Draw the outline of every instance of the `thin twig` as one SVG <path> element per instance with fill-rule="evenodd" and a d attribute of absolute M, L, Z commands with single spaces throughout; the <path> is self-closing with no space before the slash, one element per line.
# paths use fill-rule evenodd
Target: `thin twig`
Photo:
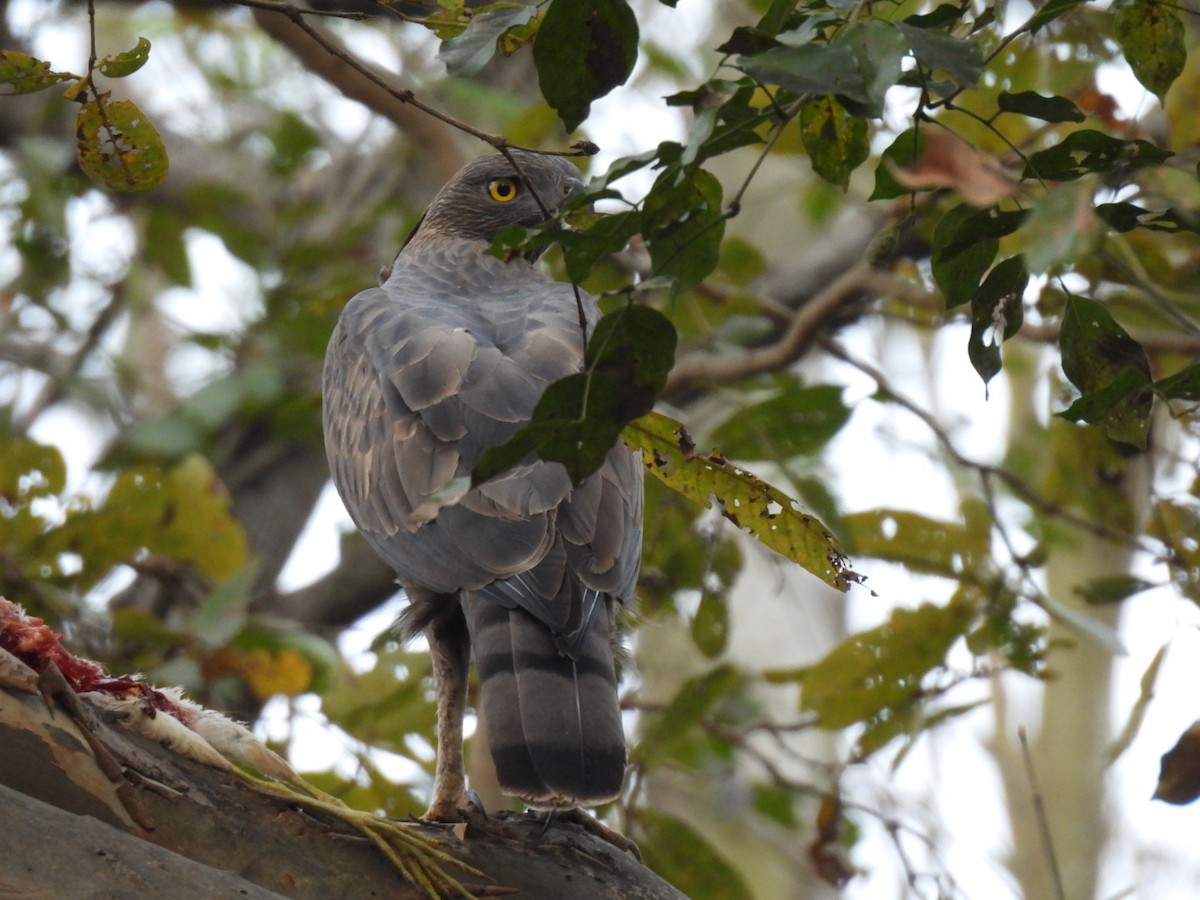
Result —
<path fill-rule="evenodd" d="M 872 266 L 863 260 L 833 281 L 796 311 L 788 328 L 777 342 L 736 356 L 696 353 L 679 359 L 670 374 L 664 394 L 699 383 L 722 383 L 759 374 L 777 371 L 799 358 L 811 345 L 820 327 L 837 308 L 862 293 L 869 282 Z"/>
<path fill-rule="evenodd" d="M 1029 784 L 1035 816 L 1050 870 L 1057 900 L 1065 900 L 1065 893 L 1042 797 L 1037 781 L 1025 728 L 1022 726 L 1017 729 L 1026 774 Z"/>
<path fill-rule="evenodd" d="M 242 6 L 253 9 L 258 9 L 281 13 L 291 18 L 298 16 L 310 16 L 361 21 L 368 19 L 368 13 L 361 11 L 325 10 L 302 7 L 280 0 L 220 0 L 220 2 L 230 5 Z M 397 11 L 390 10 L 408 21 L 413 21 L 410 17 L 405 16 Z"/>

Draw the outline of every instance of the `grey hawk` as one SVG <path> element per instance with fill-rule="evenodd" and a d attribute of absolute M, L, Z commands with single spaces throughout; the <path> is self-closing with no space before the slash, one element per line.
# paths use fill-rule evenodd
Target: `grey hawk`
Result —
<path fill-rule="evenodd" d="M 424 632 L 432 653 L 438 712 L 434 796 L 426 818 L 452 821 L 466 802 L 461 743 L 470 656 L 476 660 L 486 731 L 502 791 L 538 809 L 596 805 L 620 794 L 627 754 L 614 672 L 614 616 L 618 605 L 632 601 L 640 563 L 642 527 L 642 468 L 637 456 L 620 442 L 610 449 L 600 470 L 574 484 L 561 464 L 528 457 L 512 470 L 454 497 L 485 449 L 502 443 L 529 421 L 545 386 L 584 367 L 584 337 L 574 288 L 548 278 L 526 257 L 503 261 L 489 252 L 494 235 L 507 224 L 537 225 L 553 213 L 581 186 L 577 170 L 563 158 L 511 151 L 518 169 L 499 153 L 468 164 L 438 193 L 395 261 L 383 285 L 355 295 L 343 310 L 329 344 L 324 367 L 324 433 L 332 478 L 354 522 L 377 553 L 393 567 L 411 602 L 403 617 L 409 633 Z M 600 316 L 594 300 L 580 291 L 589 330 Z"/>

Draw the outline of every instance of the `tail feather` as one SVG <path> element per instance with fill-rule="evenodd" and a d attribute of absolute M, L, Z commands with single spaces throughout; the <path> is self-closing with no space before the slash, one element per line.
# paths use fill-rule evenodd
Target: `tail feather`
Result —
<path fill-rule="evenodd" d="M 609 617 L 603 609 L 593 616 L 573 655 L 564 654 L 551 630 L 520 607 L 510 608 L 496 601 L 467 595 L 464 605 L 480 680 L 480 693 L 488 737 L 501 789 L 535 807 L 568 807 L 608 802 L 619 794 L 624 774 L 626 754 L 609 633 Z"/>

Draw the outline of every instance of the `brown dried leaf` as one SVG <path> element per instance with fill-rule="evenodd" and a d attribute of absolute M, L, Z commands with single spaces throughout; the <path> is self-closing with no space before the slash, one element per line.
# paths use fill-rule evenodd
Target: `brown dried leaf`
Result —
<path fill-rule="evenodd" d="M 903 168 L 892 166 L 890 171 L 898 183 L 911 189 L 934 188 L 948 188 L 957 191 L 966 203 L 984 209 L 1016 193 L 1016 184 L 998 160 L 976 149 L 965 141 L 946 131 L 930 129 L 925 133 L 922 151 L 911 164 Z"/>
<path fill-rule="evenodd" d="M 1176 744 L 1162 757 L 1159 781 L 1152 798 L 1177 805 L 1189 804 L 1200 796 L 1200 721 L 1196 721 L 1182 734 Z"/>

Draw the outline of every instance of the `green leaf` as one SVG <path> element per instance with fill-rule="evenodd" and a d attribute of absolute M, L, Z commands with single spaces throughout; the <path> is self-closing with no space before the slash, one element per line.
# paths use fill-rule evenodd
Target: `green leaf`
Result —
<path fill-rule="evenodd" d="M 77 76 L 67 73 L 50 71 L 50 63 L 17 51 L 3 50 L 0 53 L 0 96 L 30 93 L 45 89 L 68 80 L 80 80 Z"/>
<path fill-rule="evenodd" d="M 673 324 L 658 311 L 648 307 L 630 303 L 600 318 L 588 343 L 585 355 L 588 368 L 614 379 L 626 391 L 621 411 L 628 422 L 650 411 L 657 395 L 663 388 L 674 361 L 676 334 Z"/>
<path fill-rule="evenodd" d="M 1093 206 L 1094 184 L 1089 181 L 1057 186 L 1041 198 L 1030 212 L 1021 230 L 1020 238 L 1025 264 L 1030 272 L 1040 274 L 1061 269 L 1070 265 L 1090 251 L 1103 234 Z"/>
<path fill-rule="evenodd" d="M 815 713 L 822 728 L 837 729 L 864 722 L 868 728 L 858 743 L 864 755 L 882 746 L 889 738 L 911 730 L 920 722 L 924 678 L 930 673 L 945 666 L 946 655 L 958 640 L 964 637 L 976 619 L 975 605 L 957 596 L 944 607 L 925 603 L 915 609 L 896 609 L 884 625 L 858 633 L 837 646 L 820 661 L 791 674 L 775 673 L 773 680 L 799 679 L 801 686 L 801 708 Z"/>
<path fill-rule="evenodd" d="M 149 40 L 144 37 L 139 37 L 137 44 L 133 49 L 121 53 L 107 55 L 98 61 L 97 67 L 102 74 L 111 78 L 125 77 L 134 73 L 144 66 L 148 60 L 151 44 Z"/>
<path fill-rule="evenodd" d="M 536 406 L 530 422 L 515 433 L 506 443 L 485 450 L 472 472 L 472 485 L 479 484 L 517 465 L 532 452 L 544 460 L 561 462 L 576 483 L 599 469 L 626 424 L 651 409 L 673 363 L 676 338 L 674 327 L 661 313 L 646 307 L 629 304 L 601 318 L 589 340 L 586 355 L 588 370 L 549 384 Z"/>
<path fill-rule="evenodd" d="M 633 757 L 645 765 L 675 756 L 677 750 L 685 744 L 689 737 L 688 732 L 708 714 L 712 708 L 740 683 L 742 677 L 731 665 L 721 665 L 708 672 L 694 677 L 684 683 L 663 712 L 650 720 L 640 741 L 633 751 Z"/>
<path fill-rule="evenodd" d="M 1035 34 L 1042 28 L 1090 0 L 1050 0 L 1038 9 L 1029 21 L 1028 26 L 1031 34 Z"/>
<path fill-rule="evenodd" d="M 698 649 L 708 658 L 716 657 L 724 651 L 727 645 L 730 627 L 727 601 L 723 594 L 705 590 L 702 595 L 697 611 L 691 623 L 691 636 Z"/>
<path fill-rule="evenodd" d="M 475 486 L 509 470 L 535 452 L 543 460 L 560 462 L 566 467 L 572 481 L 580 481 L 599 468 L 621 432 L 619 421 L 622 398 L 619 386 L 611 379 L 594 374 L 578 373 L 559 380 L 547 386 L 535 409 L 531 420 L 503 444 L 484 450 L 472 472 L 471 485 Z"/>
<path fill-rule="evenodd" d="M 811 94 L 815 95 L 840 94 L 864 104 L 870 103 L 865 81 L 853 48 L 847 44 L 820 45 L 811 43 L 798 46 L 783 46 L 769 50 L 756 56 L 741 56 L 736 63 L 737 67 L 760 82 L 777 85 L 797 95 Z"/>
<path fill-rule="evenodd" d="M 1010 257 L 996 265 L 973 296 L 971 302 L 971 333 L 968 340 L 968 353 L 971 363 L 986 385 L 1000 371 L 1002 363 L 1000 345 L 1018 332 L 1023 321 L 1023 294 L 1029 280 L 1029 274 L 1021 257 Z"/>
<path fill-rule="evenodd" d="M 1091 397 L 1091 408 L 1075 409 L 1071 416 L 1098 422 L 1110 438 L 1141 448 L 1145 447 L 1152 401 L 1149 364 L 1143 349 L 1113 318 L 1100 303 L 1078 296 L 1070 296 L 1067 301 L 1059 339 L 1063 369 L 1068 378 L 1081 392 L 1085 402 Z"/>
<path fill-rule="evenodd" d="M 568 278 L 577 283 L 585 280 L 598 260 L 604 257 L 621 251 L 632 237 L 640 232 L 642 228 L 640 211 L 632 210 L 624 212 L 600 216 L 584 230 L 563 231 L 555 235 L 557 242 L 562 245 Z"/>
<path fill-rule="evenodd" d="M 26 504 L 35 498 L 58 496 L 64 491 L 66 480 L 66 466 L 61 454 L 56 447 L 25 438 L 9 437 L 0 434 L 0 515 L 5 505 L 12 506 Z"/>
<path fill-rule="evenodd" d="M 1118 574 L 1093 578 L 1075 587 L 1074 592 L 1085 599 L 1089 604 L 1100 605 L 1119 603 L 1139 593 L 1159 586 L 1129 574 Z"/>
<path fill-rule="evenodd" d="M 495 55 L 498 40 L 511 28 L 528 24 L 537 15 L 537 7 L 533 5 L 513 5 L 497 3 L 475 13 L 466 28 L 458 35 L 442 43 L 438 53 L 451 75 L 468 76 L 477 74 Z"/>
<path fill-rule="evenodd" d="M 1171 233 L 1188 232 L 1200 234 L 1200 212 L 1170 208 L 1163 210 L 1148 210 L 1128 202 L 1098 204 L 1095 209 L 1096 215 L 1117 232 L 1124 233 L 1140 228 L 1152 231 Z"/>
<path fill-rule="evenodd" d="M 658 178 L 644 202 L 642 213 L 642 234 L 649 250 L 654 274 L 675 278 L 681 291 L 697 286 L 717 266 L 725 225 L 720 181 L 703 169 L 682 170 L 669 168 Z"/>
<path fill-rule="evenodd" d="M 864 109 L 867 115 L 877 117 L 882 115 L 887 91 L 899 82 L 902 74 L 903 61 L 908 52 L 909 43 L 906 37 L 891 23 L 876 19 L 872 19 L 851 28 L 838 40 L 852 46 L 863 81 Z"/>
<path fill-rule="evenodd" d="M 704 506 L 714 503 L 716 508 L 737 527 L 746 529 L 763 544 L 803 567 L 831 586 L 843 591 L 863 579 L 849 568 L 849 562 L 837 546 L 830 532 L 813 516 L 801 511 L 792 498 L 746 471 L 734 466 L 720 454 L 698 455 L 685 429 L 677 422 L 659 413 L 651 413 L 630 424 L 622 433 L 626 444 L 640 452 L 648 470 L 677 492 Z"/>
<path fill-rule="evenodd" d="M 837 434 L 850 418 L 851 410 L 842 399 L 843 387 L 836 385 L 806 385 L 795 376 L 787 375 L 776 379 L 777 390 L 771 398 L 745 406 L 735 415 L 720 425 L 713 434 L 713 441 L 720 446 L 727 448 L 735 458 L 747 460 L 785 460 L 818 452 Z"/>
<path fill-rule="evenodd" d="M 77 156 L 81 168 L 90 179 L 100 186 L 111 190 L 132 191 L 148 190 L 158 186 L 167 176 L 168 160 L 165 148 L 156 130 L 134 102 L 127 100 L 109 102 L 106 95 L 99 95 L 82 104 L 77 117 Z"/>
<path fill-rule="evenodd" d="M 1168 89 L 1182 73 L 1186 62 L 1185 30 L 1178 12 L 1168 4 L 1159 0 L 1130 0 L 1117 8 L 1115 15 L 1115 34 L 1123 52 L 1136 78 L 1162 101 Z"/>
<path fill-rule="evenodd" d="M 961 20 L 967 11 L 968 7 L 947 3 L 943 3 L 936 7 L 931 13 L 910 15 L 903 20 L 910 26 L 927 29 L 940 29 L 953 24 Z"/>
<path fill-rule="evenodd" d="M 733 31 L 729 39 L 716 48 L 716 52 L 724 54 L 752 56 L 781 45 L 775 37 L 759 28 L 752 26 L 737 26 Z"/>
<path fill-rule="evenodd" d="M 186 629 L 201 646 L 212 649 L 224 646 L 238 633 L 247 621 L 250 600 L 260 567 L 256 561 L 250 561 L 242 570 L 210 592 L 201 602 L 189 619 Z"/>
<path fill-rule="evenodd" d="M 191 271 L 184 233 L 189 225 L 174 207 L 166 208 L 156 205 L 147 209 L 143 234 L 143 249 L 145 261 L 155 263 L 172 284 L 191 285 Z"/>
<path fill-rule="evenodd" d="M 990 518 L 968 506 L 964 511 L 965 523 L 946 522 L 909 511 L 885 508 L 844 515 L 842 522 L 850 546 L 854 553 L 903 564 L 912 571 L 953 577 L 960 577 L 986 560 L 990 549 Z"/>
<path fill-rule="evenodd" d="M 1194 362 L 1174 374 L 1163 378 L 1155 382 L 1152 386 L 1155 392 L 1166 399 L 1171 399 L 1189 401 L 1200 401 L 1200 362 Z"/>
<path fill-rule="evenodd" d="M 626 81 L 637 59 L 638 29 L 636 18 L 625 0 L 554 0 L 547 10 L 534 45 L 533 56 L 543 97 L 556 110 L 567 132 L 573 132 L 587 116 L 592 102 Z"/>
<path fill-rule="evenodd" d="M 979 225 L 982 212 L 966 204 L 960 204 L 949 211 L 941 218 L 935 229 L 931 247 L 931 266 L 934 279 L 946 300 L 947 308 L 951 309 L 972 299 L 976 294 L 984 274 L 990 267 L 998 251 L 999 243 L 995 237 L 980 233 Z"/>
<path fill-rule="evenodd" d="M 916 60 L 930 71 L 941 70 L 947 72 L 960 87 L 969 88 L 974 86 L 983 72 L 983 47 L 975 40 L 957 38 L 939 31 L 928 30 L 904 23 L 899 23 L 895 26 L 906 38 Z"/>
<path fill-rule="evenodd" d="M 1119 168 L 1145 168 L 1159 165 L 1171 157 L 1172 153 L 1144 140 L 1120 140 L 1096 130 L 1084 129 L 1070 133 L 1057 145 L 1034 154 L 1028 160 L 1021 179 L 1041 179 L 1051 181 L 1071 181 L 1090 173 L 1107 173 Z"/>
<path fill-rule="evenodd" d="M 335 724 L 357 739 L 376 747 L 412 758 L 406 739 L 412 733 L 427 733 L 436 718 L 436 709 L 426 682 L 432 668 L 428 652 L 408 652 L 397 648 L 378 650 L 374 667 L 359 674 L 343 668 L 335 676 L 332 687 L 322 695 L 322 712 Z"/>
<path fill-rule="evenodd" d="M 1073 101 L 1065 97 L 1057 96 L 1045 96 L 1033 91 L 1026 91 L 1013 94 L 1001 90 L 997 99 L 998 109 L 1003 112 L 1012 112 L 1052 123 L 1071 122 L 1083 122 L 1086 118 Z"/>
<path fill-rule="evenodd" d="M 720 898 L 724 900 L 751 900 L 753 894 L 736 870 L 701 834 L 680 818 L 641 806 L 635 813 L 639 828 L 639 843 L 643 850 L 643 862 L 651 869 L 670 882 L 686 896 Z"/>
<path fill-rule="evenodd" d="M 814 171 L 822 178 L 846 191 L 851 173 L 868 158 L 870 152 L 868 123 L 864 118 L 849 115 L 845 108 L 831 96 L 809 98 L 801 107 L 799 118 L 801 138 L 812 163 Z"/>

